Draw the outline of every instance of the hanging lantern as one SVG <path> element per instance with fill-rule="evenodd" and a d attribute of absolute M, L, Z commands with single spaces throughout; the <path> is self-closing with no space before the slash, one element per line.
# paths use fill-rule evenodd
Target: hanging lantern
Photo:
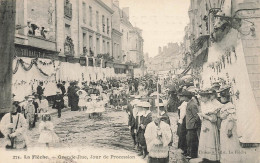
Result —
<path fill-rule="evenodd" d="M 206 9 L 209 10 L 209 13 L 213 13 L 212 12 L 216 13 L 221 10 L 221 8 L 223 5 L 225 0 L 206 0 Z"/>

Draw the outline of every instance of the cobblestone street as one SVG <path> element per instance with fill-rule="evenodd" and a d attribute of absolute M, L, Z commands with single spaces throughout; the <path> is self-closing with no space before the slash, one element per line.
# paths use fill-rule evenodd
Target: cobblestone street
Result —
<path fill-rule="evenodd" d="M 71 148 L 80 150 L 83 149 L 90 149 L 94 148 L 103 152 L 110 151 L 113 153 L 116 152 L 121 152 L 125 154 L 134 155 L 138 160 L 138 162 L 146 162 L 147 157 L 144 161 L 137 154 L 127 126 L 127 114 L 123 111 L 118 111 L 107 109 L 107 111 L 103 113 L 102 117 L 99 119 L 89 119 L 88 114 L 82 111 L 81 112 L 77 111 L 76 112 L 66 111 L 62 113 L 62 117 L 59 119 L 56 114 L 52 115 L 54 125 L 56 134 L 60 137 L 61 143 L 56 144 L 51 147 L 54 150 L 62 148 L 65 149 Z M 178 138 L 176 134 L 177 126 L 175 125 L 176 121 L 177 114 L 168 113 L 171 119 L 172 130 L 174 134 L 174 142 L 172 146 L 170 152 L 170 162 L 174 163 L 176 162 L 180 163 L 184 162 L 180 153 L 181 151 L 177 150 L 177 146 Z M 38 122 L 35 128 L 27 132 L 29 142 L 28 146 L 28 150 L 40 147 L 46 146 L 38 143 L 39 134 L 38 127 Z"/>

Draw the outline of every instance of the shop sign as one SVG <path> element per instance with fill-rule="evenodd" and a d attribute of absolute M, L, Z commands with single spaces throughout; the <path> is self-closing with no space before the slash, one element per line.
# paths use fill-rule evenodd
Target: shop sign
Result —
<path fill-rule="evenodd" d="M 23 57 L 38 58 L 54 58 L 58 56 L 57 53 L 53 52 L 53 53 L 46 51 L 41 50 L 36 48 L 32 48 L 26 47 L 15 46 L 15 56 L 19 57 Z"/>

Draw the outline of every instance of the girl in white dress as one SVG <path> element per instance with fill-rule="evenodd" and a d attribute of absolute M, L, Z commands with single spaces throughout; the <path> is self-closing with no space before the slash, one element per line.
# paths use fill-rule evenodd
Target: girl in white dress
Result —
<path fill-rule="evenodd" d="M 43 117 L 42 121 L 39 126 L 40 136 L 38 140 L 39 144 L 40 143 L 46 144 L 46 147 L 49 147 L 50 144 L 58 143 L 59 142 L 59 138 L 54 131 L 54 126 L 52 122 L 51 121 L 51 116 L 49 114 L 45 114 Z"/>
<path fill-rule="evenodd" d="M 89 118 L 92 118 L 92 114 L 94 113 L 95 109 L 94 104 L 91 97 L 89 97 L 88 96 L 86 106 L 87 108 L 86 113 L 90 114 L 89 115 Z"/>
<path fill-rule="evenodd" d="M 78 90 L 77 93 L 79 97 L 79 100 L 78 105 L 80 109 L 79 110 L 79 111 L 83 110 L 84 111 L 86 107 L 86 102 L 85 98 L 87 94 L 86 91 L 82 90 Z"/>

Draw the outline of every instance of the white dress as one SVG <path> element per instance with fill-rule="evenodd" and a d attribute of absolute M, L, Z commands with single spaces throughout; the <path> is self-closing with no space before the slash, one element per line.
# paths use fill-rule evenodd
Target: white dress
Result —
<path fill-rule="evenodd" d="M 77 93 L 79 96 L 79 100 L 78 105 L 80 107 L 85 107 L 86 106 L 86 102 L 85 98 L 87 94 L 84 90 L 80 90 L 78 91 L 77 92 Z M 82 94 L 79 95 L 79 93 L 80 92 L 82 92 Z"/>
<path fill-rule="evenodd" d="M 100 102 L 96 102 L 95 108 L 95 112 L 98 113 L 104 112 L 105 111 L 104 102 L 102 101 L 98 101 Z"/>
<path fill-rule="evenodd" d="M 55 143 L 59 142 L 59 138 L 54 131 L 54 127 L 52 122 L 48 121 L 44 122 L 45 121 L 42 121 L 39 126 L 40 136 L 38 140 L 39 143 Z"/>
<path fill-rule="evenodd" d="M 90 113 L 88 114 L 95 112 L 94 102 L 92 100 L 91 102 L 87 102 L 86 104 L 87 108 L 86 113 Z"/>

